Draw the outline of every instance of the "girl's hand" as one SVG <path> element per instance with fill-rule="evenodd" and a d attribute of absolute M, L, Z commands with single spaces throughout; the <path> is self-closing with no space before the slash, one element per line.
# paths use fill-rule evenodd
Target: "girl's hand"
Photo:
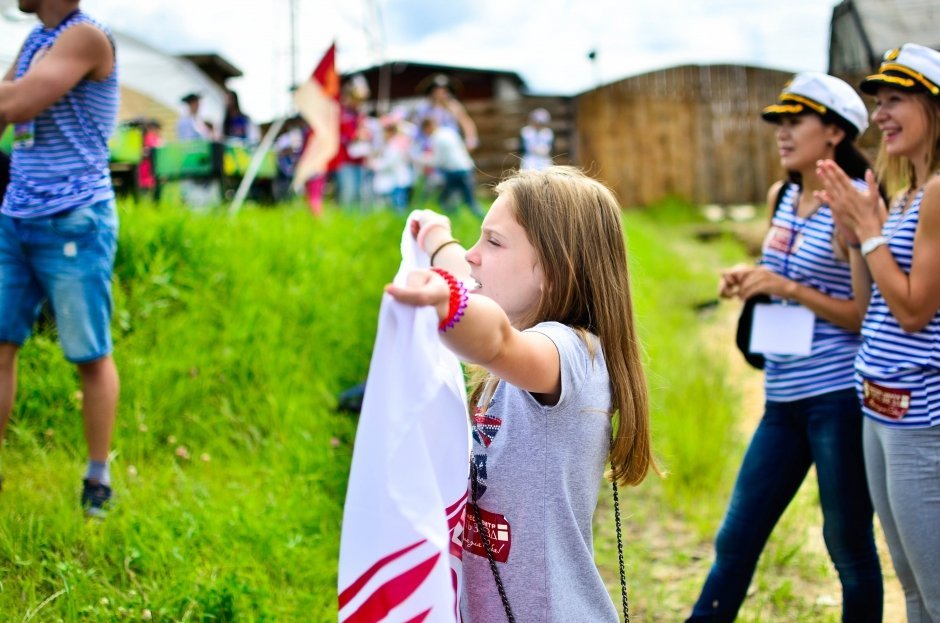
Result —
<path fill-rule="evenodd" d="M 415 238 L 419 245 L 425 252 L 430 253 L 437 245 L 428 240 L 428 233 L 435 229 L 441 229 L 441 231 L 435 233 L 434 238 L 442 237 L 446 239 L 452 238 L 450 221 L 448 217 L 429 210 L 419 210 L 415 212 L 410 224 L 412 234 Z"/>
<path fill-rule="evenodd" d="M 411 272 L 408 276 L 405 286 L 401 287 L 393 284 L 386 285 L 385 291 L 393 297 L 396 301 L 416 307 L 431 306 L 436 308 L 439 320 L 447 317 L 450 310 L 450 288 L 446 281 L 438 274 L 430 270 L 419 269 Z"/>
<path fill-rule="evenodd" d="M 739 299 L 745 300 L 757 294 L 766 294 L 788 299 L 792 298 L 797 286 L 796 282 L 790 280 L 764 267 L 756 267 L 743 277 L 738 292 Z"/>
<path fill-rule="evenodd" d="M 739 288 L 744 277 L 755 269 L 755 266 L 746 264 L 739 264 L 725 270 L 721 273 L 719 285 L 719 296 L 723 298 L 731 298 L 738 295 Z"/>
<path fill-rule="evenodd" d="M 880 233 L 884 215 L 876 180 L 871 170 L 867 170 L 865 176 L 868 188 L 863 191 L 858 189 L 840 167 L 830 159 L 817 162 L 817 173 L 824 186 L 824 190 L 815 192 L 813 196 L 829 206 L 837 225 L 847 244 L 856 245 L 863 239 Z"/>

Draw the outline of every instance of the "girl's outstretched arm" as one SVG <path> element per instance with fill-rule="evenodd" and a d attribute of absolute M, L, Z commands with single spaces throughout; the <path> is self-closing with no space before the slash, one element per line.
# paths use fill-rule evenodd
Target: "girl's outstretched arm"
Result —
<path fill-rule="evenodd" d="M 454 326 L 442 333 L 442 340 L 461 360 L 481 366 L 508 383 L 537 395 L 543 402 L 551 404 L 558 399 L 561 390 L 560 357 L 554 343 L 545 335 L 534 332 L 521 332 L 512 327 L 508 318 L 500 306 L 485 296 L 469 294 L 464 314 Z M 385 289 L 395 300 L 409 305 L 434 307 L 440 320 L 448 320 L 450 306 L 451 288 L 442 276 L 430 270 L 417 270 L 410 274 L 406 286 L 400 287 L 390 284 Z"/>

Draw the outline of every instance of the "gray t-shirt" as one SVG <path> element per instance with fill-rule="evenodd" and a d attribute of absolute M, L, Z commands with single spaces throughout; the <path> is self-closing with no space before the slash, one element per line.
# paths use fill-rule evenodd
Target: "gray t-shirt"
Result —
<path fill-rule="evenodd" d="M 594 357 L 575 330 L 556 322 L 547 322 L 528 329 L 549 336 L 559 351 L 561 366 L 561 396 L 556 406 L 542 406 L 527 392 L 501 381 L 484 412 L 478 409 L 473 422 L 473 459 L 476 469 L 480 511 L 513 614 L 519 623 L 605 623 L 619 620 L 593 559 L 592 520 L 609 449 L 611 396 L 608 373 L 598 339 L 592 335 Z M 462 615 L 464 623 L 505 623 L 506 617 L 477 527 L 472 508 L 468 503 L 464 531 Z"/>

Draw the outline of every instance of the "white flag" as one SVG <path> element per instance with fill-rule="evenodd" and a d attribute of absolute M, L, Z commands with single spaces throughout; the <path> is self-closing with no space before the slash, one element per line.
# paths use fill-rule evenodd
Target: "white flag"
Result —
<path fill-rule="evenodd" d="M 440 341 L 437 330 L 438 320 L 434 308 L 417 308 L 400 304 L 386 294 L 382 303 L 377 334 L 357 432 L 345 504 L 338 571 L 339 621 L 343 623 L 434 623 L 459 621 L 462 539 L 471 446 L 464 381 L 458 360 Z M 427 255 L 418 248 L 406 225 L 402 240 L 402 263 L 394 282 L 402 286 L 411 269 L 428 265 Z"/>

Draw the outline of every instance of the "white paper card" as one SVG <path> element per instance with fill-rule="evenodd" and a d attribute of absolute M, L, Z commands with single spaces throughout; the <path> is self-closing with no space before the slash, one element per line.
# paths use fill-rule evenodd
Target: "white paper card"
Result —
<path fill-rule="evenodd" d="M 808 356 L 811 352 L 815 320 L 815 314 L 804 306 L 796 305 L 757 304 L 754 310 L 750 346 L 751 351 L 763 353 Z"/>

